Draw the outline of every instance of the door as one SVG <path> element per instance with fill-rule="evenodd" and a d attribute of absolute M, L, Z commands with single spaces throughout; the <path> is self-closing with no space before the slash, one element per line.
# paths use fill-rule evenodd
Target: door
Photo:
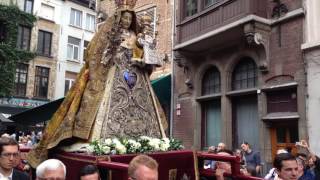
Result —
<path fill-rule="evenodd" d="M 294 154 L 298 153 L 297 152 L 295 145 L 296 142 L 299 141 L 298 134 L 298 128 L 297 121 L 293 121 L 295 122 L 288 122 L 278 123 L 274 125 L 273 126 L 270 130 L 271 137 L 272 153 L 272 158 L 274 158 L 278 149 L 285 149 Z"/>
<path fill-rule="evenodd" d="M 251 145 L 252 149 L 259 150 L 260 145 L 259 142 L 259 121 L 258 117 L 257 98 L 256 96 L 246 96 L 244 97 L 238 98 L 233 101 L 233 130 L 234 148 L 240 148 L 240 145 L 245 141 L 249 143 Z"/>

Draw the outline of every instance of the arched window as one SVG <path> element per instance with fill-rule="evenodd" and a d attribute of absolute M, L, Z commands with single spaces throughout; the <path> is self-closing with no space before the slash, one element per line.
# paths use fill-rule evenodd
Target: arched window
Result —
<path fill-rule="evenodd" d="M 206 71 L 202 80 L 202 90 L 201 94 L 204 95 L 219 93 L 220 93 L 221 89 L 221 85 L 220 74 L 217 68 L 215 67 L 211 67 Z"/>
<path fill-rule="evenodd" d="M 233 72 L 232 85 L 232 90 L 237 90 L 242 89 L 253 88 L 257 86 L 257 67 L 255 63 L 252 59 L 248 58 L 245 58 L 236 66 Z"/>

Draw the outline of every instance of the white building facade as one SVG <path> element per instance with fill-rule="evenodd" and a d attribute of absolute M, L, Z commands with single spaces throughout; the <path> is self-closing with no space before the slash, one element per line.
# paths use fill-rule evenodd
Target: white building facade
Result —
<path fill-rule="evenodd" d="M 72 1 L 64 1 L 61 7 L 61 11 L 59 19 L 59 23 L 61 26 L 60 32 L 59 51 L 57 65 L 57 70 L 56 77 L 57 83 L 55 89 L 55 99 L 63 97 L 66 93 L 71 87 L 76 78 L 77 73 L 78 73 L 85 62 L 83 58 L 84 52 L 88 44 L 92 38 L 96 30 L 96 24 L 95 20 L 96 18 L 96 14 L 95 10 L 89 8 L 88 4 L 84 4 L 80 2 Z"/>
<path fill-rule="evenodd" d="M 320 145 L 319 141 L 320 133 L 320 110 L 320 72 L 320 21 L 317 19 L 320 15 L 320 0 L 304 0 L 305 9 L 306 13 L 304 26 L 305 30 L 305 43 L 301 47 L 303 51 L 305 63 L 307 78 L 306 113 L 307 111 L 307 126 L 309 139 L 309 143 L 312 150 L 318 155 L 320 154 Z"/>

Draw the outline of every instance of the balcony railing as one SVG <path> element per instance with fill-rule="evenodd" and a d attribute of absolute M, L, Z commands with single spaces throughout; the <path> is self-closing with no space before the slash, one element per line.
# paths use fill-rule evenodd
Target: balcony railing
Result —
<path fill-rule="evenodd" d="M 181 0 L 180 2 L 179 11 L 178 22 L 176 25 L 177 35 L 177 44 L 181 43 L 213 30 L 236 21 L 249 15 L 253 14 L 262 17 L 267 17 L 267 0 L 223 0 L 206 8 L 203 8 L 192 16 L 184 17 L 184 1 Z M 202 0 L 198 0 L 199 3 Z"/>

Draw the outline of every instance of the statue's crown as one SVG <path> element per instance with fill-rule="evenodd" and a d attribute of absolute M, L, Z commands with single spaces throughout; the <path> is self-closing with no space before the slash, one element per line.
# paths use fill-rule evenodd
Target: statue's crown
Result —
<path fill-rule="evenodd" d="M 115 1 L 117 8 L 117 9 L 126 10 L 133 10 L 137 0 L 115 0 Z"/>

